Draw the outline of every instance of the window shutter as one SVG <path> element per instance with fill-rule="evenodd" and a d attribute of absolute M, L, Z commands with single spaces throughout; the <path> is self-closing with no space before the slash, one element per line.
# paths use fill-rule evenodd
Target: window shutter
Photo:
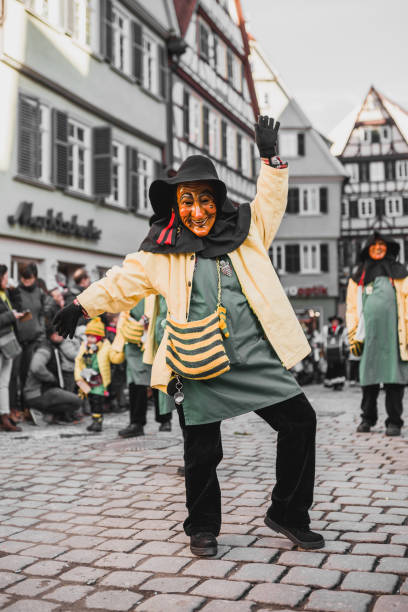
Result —
<path fill-rule="evenodd" d="M 222 136 L 221 142 L 222 148 L 222 152 L 221 150 L 222 155 L 222 159 L 225 163 L 227 159 L 227 124 L 223 119 L 221 122 Z"/>
<path fill-rule="evenodd" d="M 320 213 L 325 214 L 329 213 L 328 212 L 328 188 L 326 187 L 320 187 L 319 191 L 320 205 Z"/>
<path fill-rule="evenodd" d="M 40 135 L 39 131 L 40 117 L 40 109 L 38 100 L 27 96 L 19 95 L 18 146 L 18 174 L 33 178 L 38 178 L 39 174 L 40 154 Z"/>
<path fill-rule="evenodd" d="M 209 149 L 209 109 L 207 106 L 203 105 L 203 148 L 207 150 Z"/>
<path fill-rule="evenodd" d="M 160 45 L 158 46 L 159 64 L 159 94 L 163 99 L 167 99 L 167 78 L 168 68 L 167 55 L 166 48 Z"/>
<path fill-rule="evenodd" d="M 139 200 L 138 177 L 139 179 L 138 170 L 138 151 L 131 146 L 126 147 L 127 169 L 127 208 L 134 212 L 138 210 Z"/>
<path fill-rule="evenodd" d="M 299 212 L 299 188 L 289 188 L 288 193 L 288 201 L 287 205 L 286 212 L 290 214 L 298 214 Z"/>
<path fill-rule="evenodd" d="M 328 244 L 321 244 L 320 247 L 320 262 L 321 272 L 329 272 L 329 257 Z"/>
<path fill-rule="evenodd" d="M 132 74 L 140 84 L 143 80 L 143 37 L 142 26 L 137 22 L 133 21 L 131 25 L 132 25 Z"/>
<path fill-rule="evenodd" d="M 256 162 L 255 149 L 255 145 L 253 144 L 250 145 L 251 159 L 251 176 L 254 178 L 256 175 Z"/>
<path fill-rule="evenodd" d="M 375 213 L 377 217 L 381 217 L 385 215 L 385 200 L 384 198 L 380 198 L 375 200 Z"/>
<path fill-rule="evenodd" d="M 408 215 L 408 198 L 403 198 L 403 215 Z M 408 260 L 406 260 L 407 262 L 408 264 Z"/>
<path fill-rule="evenodd" d="M 53 184 L 64 189 L 68 184 L 68 117 L 66 113 L 53 109 L 53 139 L 54 145 L 53 168 Z"/>
<path fill-rule="evenodd" d="M 237 169 L 242 172 L 242 135 L 238 132 L 236 136 L 237 150 Z"/>
<path fill-rule="evenodd" d="M 94 194 L 98 196 L 105 197 L 109 196 L 111 192 L 112 158 L 112 150 L 111 127 L 103 127 L 93 128 L 93 162 Z"/>
<path fill-rule="evenodd" d="M 395 178 L 395 165 L 393 161 L 387 161 L 385 164 L 385 168 L 386 180 L 394 180 Z"/>
<path fill-rule="evenodd" d="M 286 268 L 286 272 L 291 273 L 298 273 L 300 270 L 300 248 L 298 244 L 290 244 L 285 246 L 285 254 Z"/>
<path fill-rule="evenodd" d="M 112 25 L 113 19 L 112 0 L 101 0 L 101 50 L 103 55 L 108 62 L 111 62 L 113 59 L 113 32 Z"/>
<path fill-rule="evenodd" d="M 183 135 L 188 141 L 190 134 L 190 96 L 188 91 L 184 90 L 183 97 Z"/>
<path fill-rule="evenodd" d="M 218 39 L 216 35 L 214 33 L 213 40 L 213 63 L 216 73 L 217 71 L 217 64 L 218 44 Z"/>
<path fill-rule="evenodd" d="M 298 154 L 300 156 L 305 156 L 305 136 L 303 133 L 299 133 L 297 134 Z"/>
<path fill-rule="evenodd" d="M 404 241 L 404 262 L 407 263 L 408 263 L 408 241 L 406 238 Z"/>
<path fill-rule="evenodd" d="M 350 218 L 358 218 L 358 204 L 356 200 L 351 200 L 349 203 L 349 214 Z"/>

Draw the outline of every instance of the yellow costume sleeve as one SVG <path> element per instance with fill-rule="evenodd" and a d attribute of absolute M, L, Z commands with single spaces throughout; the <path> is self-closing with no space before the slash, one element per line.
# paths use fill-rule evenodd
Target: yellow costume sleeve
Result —
<path fill-rule="evenodd" d="M 261 162 L 261 168 L 257 184 L 257 192 L 255 198 L 251 204 L 252 221 L 254 222 L 259 232 L 265 248 L 269 249 L 270 245 L 278 230 L 286 208 L 288 189 L 288 169 L 275 169 Z"/>

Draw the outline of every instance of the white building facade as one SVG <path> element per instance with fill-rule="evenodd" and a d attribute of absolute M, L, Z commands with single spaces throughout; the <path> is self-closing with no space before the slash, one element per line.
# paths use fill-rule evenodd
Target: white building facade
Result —
<path fill-rule="evenodd" d="M 167 163 L 167 100 L 168 68 L 166 44 L 169 37 L 179 34 L 172 0 L 155 0 L 154 9 L 147 0 L 73 0 L 69 2 L 62 0 L 5 0 L 4 16 L 0 30 L 0 89 L 1 93 L 0 134 L 0 186 L 2 197 L 0 217 L 0 262 L 5 263 L 16 278 L 21 264 L 31 260 L 37 262 L 40 274 L 50 286 L 55 284 L 55 272 L 63 272 L 69 279 L 76 268 L 86 266 L 93 278 L 97 278 L 129 252 L 136 251 L 148 229 L 148 219 L 151 214 L 148 192 L 149 184 Z"/>

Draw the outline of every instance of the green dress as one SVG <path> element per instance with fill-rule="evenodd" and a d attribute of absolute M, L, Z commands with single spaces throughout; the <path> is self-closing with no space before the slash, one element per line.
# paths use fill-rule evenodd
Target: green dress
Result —
<path fill-rule="evenodd" d="M 84 353 L 83 360 L 84 358 L 84 363 L 86 368 L 90 368 L 100 374 L 99 368 L 98 359 L 97 353 Z M 106 389 L 103 384 L 101 384 L 94 387 L 92 387 L 89 393 L 96 395 L 104 395 Z"/>
<path fill-rule="evenodd" d="M 388 277 L 377 277 L 374 281 L 364 287 L 363 296 L 363 311 L 365 326 L 365 335 L 364 348 L 360 364 L 360 382 L 362 386 L 373 385 L 382 383 L 389 384 L 408 384 L 408 362 L 402 361 L 400 357 L 398 331 L 398 316 L 396 296 L 394 287 Z"/>
<path fill-rule="evenodd" d="M 219 421 L 273 405 L 295 396 L 302 392 L 292 374 L 284 368 L 271 345 L 265 337 L 261 326 L 251 309 L 243 293 L 237 276 L 228 257 L 224 256 L 221 261 L 229 264 L 230 276 L 221 272 L 222 304 L 227 308 L 227 324 L 230 337 L 224 339 L 225 347 L 231 366 L 228 372 L 207 381 L 195 381 L 183 378 L 184 392 L 183 410 L 186 425 L 195 425 Z M 215 259 L 198 258 L 194 275 L 189 313 L 189 321 L 194 321 L 204 318 L 215 311 L 217 302 L 217 272 Z"/>
<path fill-rule="evenodd" d="M 143 353 L 138 344 L 127 343 L 125 346 L 126 372 L 127 384 L 133 383 L 139 385 L 149 386 L 151 377 L 151 366 L 143 362 Z M 144 314 L 145 300 L 143 299 L 130 311 L 130 315 L 138 322 Z"/>

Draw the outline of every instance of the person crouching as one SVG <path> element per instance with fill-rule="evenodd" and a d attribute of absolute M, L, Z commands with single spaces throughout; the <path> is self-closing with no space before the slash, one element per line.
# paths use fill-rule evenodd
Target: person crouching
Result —
<path fill-rule="evenodd" d="M 98 433 L 102 431 L 104 399 L 108 394 L 107 389 L 111 381 L 111 363 L 119 364 L 124 360 L 123 352 L 114 351 L 109 341 L 105 337 L 105 326 L 100 318 L 96 317 L 87 323 L 85 331 L 85 339 L 81 346 L 78 354 L 75 360 L 75 370 L 74 372 L 75 380 L 82 393 L 88 397 L 92 414 L 92 422 L 87 428 L 88 431 Z"/>

